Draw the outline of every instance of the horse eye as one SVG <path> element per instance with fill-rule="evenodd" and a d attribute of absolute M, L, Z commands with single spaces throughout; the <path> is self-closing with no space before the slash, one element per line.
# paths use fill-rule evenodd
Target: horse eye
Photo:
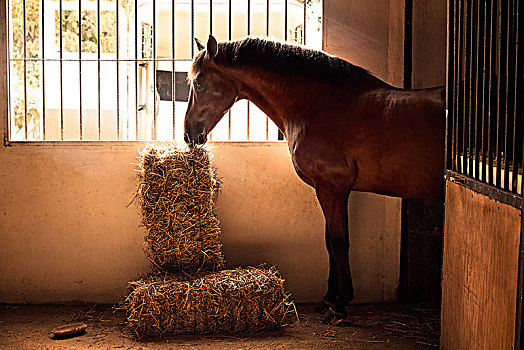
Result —
<path fill-rule="evenodd" d="M 194 85 L 196 89 L 196 90 L 200 90 L 203 89 L 204 85 L 204 83 L 200 81 L 195 81 Z"/>

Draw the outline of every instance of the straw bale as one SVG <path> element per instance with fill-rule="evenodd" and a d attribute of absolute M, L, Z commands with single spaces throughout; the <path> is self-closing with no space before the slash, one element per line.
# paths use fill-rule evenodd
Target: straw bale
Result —
<path fill-rule="evenodd" d="M 201 273 L 191 276 L 180 274 L 168 274 L 164 276 L 150 275 L 129 283 L 129 294 L 121 306 L 127 313 L 126 322 L 137 338 L 152 337 L 189 333 L 233 333 L 275 328 L 283 325 L 285 317 L 294 307 L 293 303 L 288 301 L 283 285 L 284 281 L 276 268 L 262 265 L 257 267 L 240 268 L 212 273 Z"/>
<path fill-rule="evenodd" d="M 154 272 L 169 272 L 174 273 L 182 271 L 188 272 L 202 270 L 216 270 L 222 267 L 224 262 L 220 238 L 221 234 L 219 223 L 213 212 L 217 193 L 219 186 L 209 153 L 204 148 L 178 149 L 170 143 L 149 145 L 141 151 L 138 161 L 138 187 L 136 197 L 141 214 L 142 223 L 146 230 L 145 238 L 147 245 L 145 251 Z"/>

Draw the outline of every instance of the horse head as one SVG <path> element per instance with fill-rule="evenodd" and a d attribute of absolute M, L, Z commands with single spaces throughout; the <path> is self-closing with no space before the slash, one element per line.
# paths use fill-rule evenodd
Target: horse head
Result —
<path fill-rule="evenodd" d="M 188 75 L 188 81 L 190 85 L 190 91 L 184 125 L 184 138 L 185 142 L 191 145 L 200 145 L 206 142 L 209 133 L 236 101 L 238 94 L 238 89 L 231 79 L 221 72 L 217 63 L 218 47 L 216 39 L 210 35 L 207 44 L 207 48 L 197 39 L 195 39 L 199 52 L 193 60 L 191 70 Z"/>

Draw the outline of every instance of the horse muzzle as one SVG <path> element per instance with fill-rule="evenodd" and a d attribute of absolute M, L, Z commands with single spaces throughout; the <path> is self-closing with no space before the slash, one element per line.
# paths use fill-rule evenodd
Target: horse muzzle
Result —
<path fill-rule="evenodd" d="M 195 136 L 187 133 L 184 134 L 184 140 L 189 146 L 202 145 L 206 143 L 207 141 L 207 134 L 203 132 Z"/>

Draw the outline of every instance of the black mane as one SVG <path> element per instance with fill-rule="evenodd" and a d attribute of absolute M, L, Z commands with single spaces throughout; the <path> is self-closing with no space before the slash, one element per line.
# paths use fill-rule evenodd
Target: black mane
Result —
<path fill-rule="evenodd" d="M 226 67 L 255 66 L 271 71 L 275 71 L 319 80 L 327 80 L 331 82 L 340 82 L 350 80 L 357 80 L 373 78 L 371 74 L 364 69 L 337 57 L 329 55 L 321 51 L 306 48 L 302 46 L 256 37 L 248 37 L 235 41 L 220 42 L 218 46 L 217 63 Z M 195 58 L 192 69 L 193 72 L 202 63 L 205 51 L 201 51 Z"/>

